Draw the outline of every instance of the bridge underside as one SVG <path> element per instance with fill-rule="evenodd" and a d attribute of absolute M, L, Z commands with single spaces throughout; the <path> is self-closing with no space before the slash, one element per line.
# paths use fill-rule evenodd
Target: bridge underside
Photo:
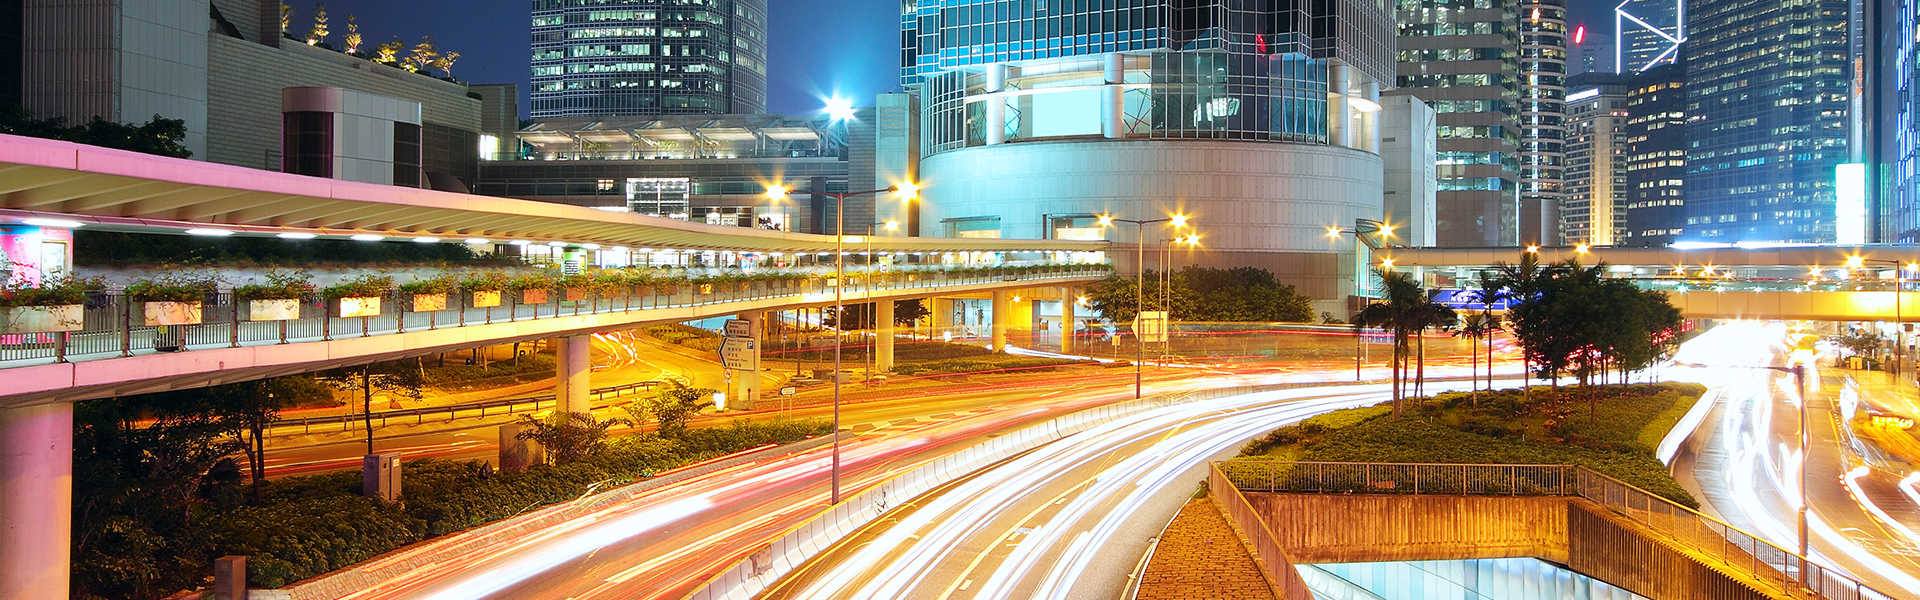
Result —
<path fill-rule="evenodd" d="M 360 331 L 342 332 L 339 339 L 215 347 L 177 352 L 106 358 L 8 368 L 0 379 L 0 410 L 55 403 L 201 387 L 380 362 L 493 345 L 568 336 L 746 313 L 832 306 L 832 294 L 807 294 L 684 306 L 608 311 L 578 315 L 400 332 L 386 331 L 359 338 Z M 880 300 L 959 296 L 1042 286 L 1081 285 L 1097 280 L 1089 276 L 978 284 L 876 290 L 870 294 L 851 289 L 842 301 L 849 304 Z"/>
<path fill-rule="evenodd" d="M 1668 293 L 1669 300 L 1688 318 L 1813 320 L 1818 321 L 1920 321 L 1920 303 L 1916 303 L 1916 293 L 1911 291 L 1897 294 L 1893 291 L 1813 292 L 1690 291 L 1682 293 Z M 1901 296 L 1899 307 L 1895 306 L 1895 295 Z"/>

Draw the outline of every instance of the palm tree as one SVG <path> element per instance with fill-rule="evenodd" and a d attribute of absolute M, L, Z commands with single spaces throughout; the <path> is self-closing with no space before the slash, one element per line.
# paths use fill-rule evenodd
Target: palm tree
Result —
<path fill-rule="evenodd" d="M 1483 337 L 1488 338 L 1488 363 L 1489 371 L 1488 388 L 1492 388 L 1491 336 L 1496 332 L 1501 330 L 1498 320 L 1492 317 L 1488 310 L 1477 313 L 1471 313 L 1465 317 L 1454 335 L 1470 337 L 1473 343 L 1473 378 L 1474 392 L 1473 401 L 1477 406 L 1479 341 Z"/>
<path fill-rule="evenodd" d="M 1409 360 L 1414 358 L 1410 337 L 1417 336 L 1428 328 L 1451 327 L 1458 317 L 1453 310 L 1430 300 L 1426 292 L 1408 273 L 1379 270 L 1386 298 L 1365 307 L 1354 319 L 1357 326 L 1389 329 L 1393 336 L 1392 386 L 1393 415 L 1396 420 L 1402 415 L 1407 379 L 1404 374 Z M 1416 369 L 1416 395 L 1424 382 L 1423 353 Z M 1418 345 L 1423 352 L 1424 344 L 1422 339 Z"/>

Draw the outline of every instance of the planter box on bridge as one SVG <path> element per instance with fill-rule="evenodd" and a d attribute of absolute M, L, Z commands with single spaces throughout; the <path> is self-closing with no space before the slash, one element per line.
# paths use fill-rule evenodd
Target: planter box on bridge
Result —
<path fill-rule="evenodd" d="M 541 289 L 528 289 L 522 291 L 521 304 L 544 304 L 548 302 L 549 298 L 549 290 Z"/>
<path fill-rule="evenodd" d="M 202 322 L 202 312 L 203 304 L 198 302 L 143 302 L 143 324 L 147 326 L 166 326 L 197 325 Z"/>
<path fill-rule="evenodd" d="M 411 297 L 411 312 L 432 312 L 446 310 L 448 303 L 448 294 L 416 294 Z"/>
<path fill-rule="evenodd" d="M 502 293 L 498 290 L 476 290 L 471 293 L 471 303 L 474 308 L 488 308 L 500 306 L 502 301 Z"/>
<path fill-rule="evenodd" d="M 336 311 L 336 316 L 342 318 L 357 318 L 374 317 L 381 314 L 382 302 L 381 297 L 343 297 L 336 300 L 333 307 Z"/>
<path fill-rule="evenodd" d="M 83 325 L 84 305 L 80 304 L 40 306 L 22 306 L 0 309 L 0 334 L 18 334 L 45 333 L 81 330 Z"/>
<path fill-rule="evenodd" d="M 248 301 L 248 321 L 256 322 L 297 320 L 300 316 L 300 299 L 262 299 Z"/>

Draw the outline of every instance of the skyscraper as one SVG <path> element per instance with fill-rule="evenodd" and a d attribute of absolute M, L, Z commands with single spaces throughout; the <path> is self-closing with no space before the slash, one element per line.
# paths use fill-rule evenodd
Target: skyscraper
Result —
<path fill-rule="evenodd" d="M 1625 0 L 1614 8 L 1615 24 L 1615 72 L 1624 73 L 1642 72 L 1660 64 L 1673 64 L 1681 55 L 1681 47 L 1687 39 L 1687 30 L 1684 0 Z"/>
<path fill-rule="evenodd" d="M 1564 244 L 1621 245 L 1626 229 L 1626 127 L 1629 116 L 1627 109 L 1627 77 L 1610 73 L 1594 72 L 1574 76 L 1568 81 L 1565 192 L 1561 207 L 1559 228 Z"/>
<path fill-rule="evenodd" d="M 940 0 L 904 5 L 902 83 L 921 97 L 922 233 L 938 237 L 1101 238 L 1159 249 L 1163 239 L 1184 231 L 1171 225 L 1101 228 L 1101 214 L 1130 220 L 1188 216 L 1207 250 L 1182 259 L 1217 266 L 1258 266 L 1270 269 L 1325 303 L 1318 309 L 1346 314 L 1344 296 L 1352 292 L 1353 241 L 1327 238 L 1325 229 L 1383 217 L 1378 98 L 1394 73 L 1392 16 L 1378 0 L 1337 0 L 1309 3 L 1274 0 L 1146 0 L 1072 1 Z M 1131 269 L 1134 248 L 1116 249 L 1115 258 Z"/>
<path fill-rule="evenodd" d="M 659 0 L 596 0 L 590 3 L 564 0 L 532 0 L 531 115 L 536 118 L 579 116 L 632 116 L 682 114 L 747 114 L 764 112 L 766 103 L 766 0 L 718 0 L 667 2 Z"/>
<path fill-rule="evenodd" d="M 1630 77 L 1627 94 L 1626 153 L 1624 158 L 1626 179 L 1626 233 L 1619 245 L 1659 247 L 1674 242 L 1685 232 L 1687 218 L 1684 194 L 1688 143 L 1684 63 L 1660 65 Z"/>
<path fill-rule="evenodd" d="M 1441 246 L 1512 246 L 1519 242 L 1520 221 L 1519 200 L 1520 33 L 1517 0 L 1398 0 L 1398 89 L 1389 93 L 1415 95 L 1437 110 L 1438 140 L 1437 244 Z"/>
<path fill-rule="evenodd" d="M 1564 152 L 1567 43 L 1564 0 L 1523 0 L 1521 5 L 1520 100 L 1520 135 L 1519 158 L 1520 197 L 1519 244 L 1559 244 L 1558 210 L 1562 194 L 1562 176 L 1565 160 Z"/>
<path fill-rule="evenodd" d="M 1850 116 L 1854 111 L 1852 81 L 1854 68 L 1849 36 L 1850 6 L 1843 0 L 1774 3 L 1739 0 L 1701 0 L 1690 5 L 1687 20 L 1688 40 L 1682 48 L 1687 65 L 1687 173 L 1685 180 L 1687 219 L 1683 239 L 1722 242 L 1836 242 L 1836 166 L 1852 161 L 1849 137 L 1857 131 Z"/>

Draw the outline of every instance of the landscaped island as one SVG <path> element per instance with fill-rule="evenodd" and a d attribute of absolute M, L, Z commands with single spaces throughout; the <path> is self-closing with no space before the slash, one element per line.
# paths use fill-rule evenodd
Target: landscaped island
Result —
<path fill-rule="evenodd" d="M 1706 390 L 1698 384 L 1662 383 L 1654 384 L 1517 389 L 1446 393 L 1412 400 L 1410 409 L 1396 422 L 1387 405 L 1330 412 L 1274 431 L 1248 445 L 1237 460 L 1477 464 L 1564 464 L 1584 466 L 1691 508 L 1699 503 L 1680 486 L 1654 454 L 1655 447 Z"/>

